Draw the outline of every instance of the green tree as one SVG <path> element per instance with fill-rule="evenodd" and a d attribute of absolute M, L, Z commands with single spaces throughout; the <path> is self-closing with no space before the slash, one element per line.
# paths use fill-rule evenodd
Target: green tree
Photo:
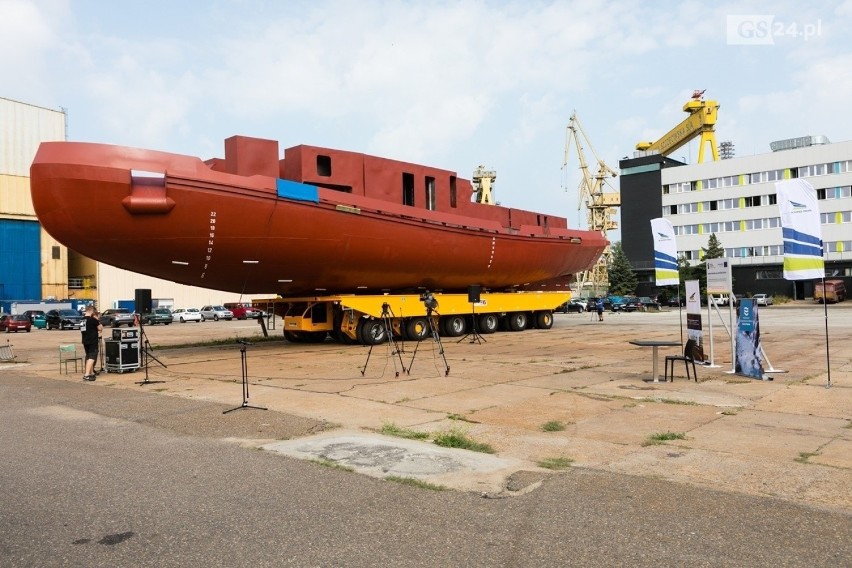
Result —
<path fill-rule="evenodd" d="M 629 260 L 623 251 L 620 240 L 612 245 L 612 261 L 608 267 L 608 271 L 610 290 L 610 294 L 619 295 L 633 294 L 637 286 L 637 277 L 633 270 Z"/>

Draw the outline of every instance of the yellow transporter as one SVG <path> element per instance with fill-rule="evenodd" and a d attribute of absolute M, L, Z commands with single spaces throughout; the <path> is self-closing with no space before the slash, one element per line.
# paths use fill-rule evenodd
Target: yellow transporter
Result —
<path fill-rule="evenodd" d="M 323 341 L 328 333 L 341 342 L 373 345 L 386 341 L 389 326 L 395 335 L 417 342 L 429 336 L 433 328 L 442 336 L 457 337 L 474 330 L 481 334 L 490 334 L 502 327 L 510 331 L 520 331 L 528 328 L 549 329 L 553 323 L 553 311 L 571 298 L 570 292 L 525 292 L 507 293 L 487 292 L 481 294 L 478 301 L 471 302 L 472 297 L 466 294 L 449 294 L 439 293 L 379 295 L 339 295 L 261 300 L 254 300 L 254 306 L 283 317 L 285 337 L 291 341 L 316 342 Z"/>

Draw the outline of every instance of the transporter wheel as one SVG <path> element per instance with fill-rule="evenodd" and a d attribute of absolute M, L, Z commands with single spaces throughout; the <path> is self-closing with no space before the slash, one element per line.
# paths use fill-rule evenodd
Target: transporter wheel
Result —
<path fill-rule="evenodd" d="M 405 338 L 411 340 L 416 341 L 420 341 L 429 336 L 430 331 L 429 320 L 425 317 L 412 317 L 414 318 L 409 318 L 405 325 Z"/>
<path fill-rule="evenodd" d="M 548 329 L 552 328 L 553 324 L 553 313 L 545 311 L 540 311 L 535 314 L 536 320 L 536 327 L 539 329 Z"/>
<path fill-rule="evenodd" d="M 465 316 L 457 315 L 445 316 L 441 320 L 444 335 L 448 337 L 457 337 L 463 335 L 466 330 L 466 323 Z"/>
<path fill-rule="evenodd" d="M 387 331 L 382 320 L 373 318 L 364 318 L 359 324 L 359 337 L 363 345 L 376 345 L 387 341 L 388 335 Z"/>
<path fill-rule="evenodd" d="M 301 335 L 294 332 L 288 331 L 283 331 L 283 335 L 286 340 L 293 343 L 301 343 L 303 340 Z"/>
<path fill-rule="evenodd" d="M 490 314 L 483 314 L 478 317 L 478 327 L 477 331 L 482 334 L 491 334 L 496 332 L 499 326 L 499 319 L 497 315 L 489 313 Z"/>
<path fill-rule="evenodd" d="M 528 314 L 525 312 L 514 312 L 506 315 L 507 321 L 507 325 L 510 331 L 522 331 L 528 327 Z"/>

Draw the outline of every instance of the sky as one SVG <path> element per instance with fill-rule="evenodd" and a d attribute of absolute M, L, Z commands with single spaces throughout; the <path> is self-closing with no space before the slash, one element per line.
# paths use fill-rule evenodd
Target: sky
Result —
<path fill-rule="evenodd" d="M 147 148 L 209 158 L 224 155 L 224 139 L 237 134 L 279 140 L 280 149 L 302 144 L 354 151 L 451 170 L 468 179 L 479 164 L 496 171 L 495 199 L 503 205 L 567 217 L 571 227 L 585 227 L 586 213 L 578 206 L 579 160 L 574 146 L 566 155 L 566 126 L 575 111 L 591 144 L 584 153 L 588 162 L 602 160 L 617 170 L 619 160 L 632 155 L 637 141 L 657 139 L 687 116 L 681 109 L 696 88 L 720 104 L 716 139 L 733 142 L 737 156 L 768 153 L 771 140 L 822 134 L 834 142 L 852 140 L 852 71 L 852 1 L 574 1 L 232 0 L 186 1 L 0 0 L 0 97 L 68 112 L 68 139 Z M 690 163 L 698 161 L 697 141 L 671 155 Z"/>

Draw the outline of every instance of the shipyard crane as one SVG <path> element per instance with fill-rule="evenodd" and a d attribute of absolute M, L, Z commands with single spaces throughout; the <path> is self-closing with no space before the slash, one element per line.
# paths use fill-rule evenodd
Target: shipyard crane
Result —
<path fill-rule="evenodd" d="M 689 116 L 655 142 L 641 142 L 636 145 L 637 150 L 655 153 L 665 156 L 670 154 L 700 135 L 700 144 L 698 162 L 702 163 L 704 159 L 705 146 L 709 142 L 713 160 L 718 162 L 719 156 L 715 136 L 715 125 L 717 118 L 717 112 L 720 106 L 715 100 L 703 100 L 704 90 L 695 90 L 692 95 L 691 100 L 684 104 L 683 109 Z"/>
<path fill-rule="evenodd" d="M 588 229 L 601 232 L 605 237 L 607 231 L 616 229 L 618 225 L 614 218 L 621 203 L 619 191 L 608 185 L 607 178 L 616 177 L 617 173 L 597 155 L 582 127 L 575 111 L 570 118 L 566 131 L 566 140 L 563 167 L 565 171 L 569 162 L 569 153 L 573 142 L 579 159 L 579 168 L 582 176 L 579 186 L 579 197 L 578 208 L 586 204 Z M 606 291 L 608 287 L 608 266 L 612 259 L 611 249 L 608 244 L 593 268 L 582 273 L 578 279 L 581 292 L 587 282 L 591 282 L 595 294 Z M 584 155 L 584 143 L 592 153 L 597 163 L 595 172 L 591 171 Z"/>
<path fill-rule="evenodd" d="M 494 204 L 492 193 L 493 186 L 497 176 L 495 171 L 491 170 L 486 170 L 483 165 L 479 165 L 472 175 L 472 181 L 476 191 L 475 196 L 475 202 L 485 204 Z"/>

